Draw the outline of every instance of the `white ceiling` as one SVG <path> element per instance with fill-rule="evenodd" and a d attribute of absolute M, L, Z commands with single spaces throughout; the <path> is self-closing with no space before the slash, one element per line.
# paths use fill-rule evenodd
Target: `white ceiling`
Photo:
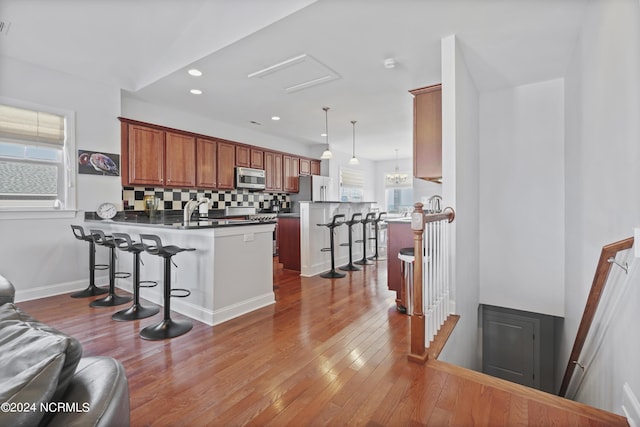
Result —
<path fill-rule="evenodd" d="M 7 56 L 122 88 L 134 97 L 294 140 L 302 144 L 324 144 L 324 106 L 329 106 L 329 138 L 332 149 L 351 153 L 352 120 L 356 120 L 357 156 L 374 160 L 393 159 L 397 147 L 402 158 L 411 156 L 412 130 L 412 106 L 408 90 L 440 82 L 440 39 L 455 33 L 478 88 L 482 91 L 562 77 L 576 42 L 587 0 L 180 0 L 0 0 L 0 21 L 11 23 L 8 33 L 0 35 L 0 56 Z M 260 77 L 247 77 L 252 73 L 303 54 L 307 59 L 302 65 Z M 334 80 L 288 93 L 284 87 L 320 76 L 323 66 Z M 388 70 L 382 65 L 385 58 L 395 58 L 398 66 Z M 191 77 L 185 72 L 194 66 L 205 74 L 201 77 Z M 189 94 L 191 88 L 202 89 L 202 96 Z M 272 122 L 273 114 L 283 118 Z"/>

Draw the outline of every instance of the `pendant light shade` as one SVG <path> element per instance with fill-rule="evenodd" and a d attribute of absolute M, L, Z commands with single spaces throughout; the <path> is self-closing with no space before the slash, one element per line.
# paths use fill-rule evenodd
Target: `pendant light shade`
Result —
<path fill-rule="evenodd" d="M 355 127 L 356 121 L 351 121 L 351 122 L 353 126 L 353 140 L 352 157 L 349 161 L 349 164 L 352 165 L 357 165 L 359 164 L 359 160 L 356 158 L 355 151 Z"/>
<path fill-rule="evenodd" d="M 321 159 L 330 159 L 333 157 L 329 147 L 329 143 L 328 124 L 328 113 L 329 107 L 322 107 L 325 112 L 325 128 L 326 146 L 325 151 L 321 154 Z"/>

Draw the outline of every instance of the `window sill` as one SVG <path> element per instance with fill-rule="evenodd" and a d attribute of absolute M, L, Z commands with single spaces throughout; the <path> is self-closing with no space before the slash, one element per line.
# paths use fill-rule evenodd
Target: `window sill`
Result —
<path fill-rule="evenodd" d="M 6 209 L 0 208 L 0 220 L 10 220 L 33 219 L 62 219 L 75 218 L 78 211 L 76 210 L 46 210 L 38 209 L 40 210 L 26 209 Z"/>

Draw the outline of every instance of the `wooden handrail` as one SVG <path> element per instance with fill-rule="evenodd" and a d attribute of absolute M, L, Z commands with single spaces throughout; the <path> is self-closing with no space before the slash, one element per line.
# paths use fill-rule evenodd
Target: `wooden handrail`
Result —
<path fill-rule="evenodd" d="M 426 223 L 444 220 L 453 221 L 455 217 L 455 211 L 450 207 L 445 208 L 442 213 L 432 214 L 424 214 L 422 203 L 418 202 L 414 206 L 411 225 L 414 236 L 414 257 L 413 280 L 413 311 L 411 317 L 411 338 L 410 353 L 407 358 L 412 362 L 421 363 L 425 363 L 428 357 L 425 344 L 425 320 L 423 302 L 423 285 L 422 281 L 423 269 L 423 241 L 424 227 Z"/>
<path fill-rule="evenodd" d="M 623 250 L 630 249 L 634 243 L 634 238 L 632 237 L 604 246 L 602 249 L 591 288 L 577 333 L 576 337 L 567 365 L 561 386 L 558 394 L 561 398 L 565 396 L 571 379 L 585 342 L 596 312 L 599 302 L 604 290 L 611 267 L 610 258 L 615 257 L 618 252 Z"/>

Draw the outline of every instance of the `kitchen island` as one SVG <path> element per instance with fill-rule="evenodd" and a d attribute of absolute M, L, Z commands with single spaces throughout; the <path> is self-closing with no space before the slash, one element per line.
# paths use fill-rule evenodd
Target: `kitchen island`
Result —
<path fill-rule="evenodd" d="M 156 234 L 161 238 L 163 245 L 175 245 L 186 248 L 195 248 L 195 251 L 178 253 L 173 259 L 178 268 L 172 268 L 172 287 L 189 289 L 191 295 L 186 298 L 172 298 L 171 308 L 177 312 L 209 325 L 215 325 L 260 308 L 274 303 L 273 280 L 272 240 L 275 225 L 273 221 L 264 222 L 226 219 L 194 221 L 189 222 L 156 220 L 140 216 L 135 218 L 125 217 L 104 220 L 85 218 L 85 229 L 102 229 L 108 234 L 115 232 L 127 233 L 138 242 L 140 234 Z M 141 289 L 141 297 L 159 305 L 163 304 L 163 258 L 142 252 L 141 280 L 154 280 L 158 282 L 158 287 Z M 118 251 L 118 271 L 132 271 L 132 256 L 124 251 Z M 117 286 L 131 292 L 133 288 L 131 279 L 117 279 Z"/>

